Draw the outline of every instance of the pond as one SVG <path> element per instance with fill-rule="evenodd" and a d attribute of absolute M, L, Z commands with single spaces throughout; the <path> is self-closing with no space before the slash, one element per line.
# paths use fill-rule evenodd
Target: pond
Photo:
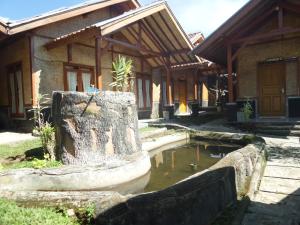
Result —
<path fill-rule="evenodd" d="M 191 141 L 187 144 L 176 148 L 170 149 L 164 151 L 156 152 L 152 154 L 151 161 L 152 167 L 150 173 L 150 179 L 148 183 L 144 189 L 144 192 L 156 191 L 161 190 L 170 186 L 196 173 L 204 170 L 212 166 L 227 154 L 240 148 L 241 146 L 233 144 L 224 143 L 220 142 L 209 142 L 195 141 Z"/>

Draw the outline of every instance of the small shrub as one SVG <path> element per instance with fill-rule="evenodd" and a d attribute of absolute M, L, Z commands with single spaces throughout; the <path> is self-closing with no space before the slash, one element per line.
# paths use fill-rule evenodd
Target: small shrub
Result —
<path fill-rule="evenodd" d="M 43 149 L 44 147 L 45 154 L 49 154 L 49 160 L 55 160 L 55 130 L 47 121 L 45 124 L 40 127 L 40 138 L 42 143 Z"/>
<path fill-rule="evenodd" d="M 249 121 L 251 116 L 253 112 L 253 110 L 252 106 L 248 100 L 243 106 L 242 111 L 244 115 L 245 120 L 248 121 Z"/>

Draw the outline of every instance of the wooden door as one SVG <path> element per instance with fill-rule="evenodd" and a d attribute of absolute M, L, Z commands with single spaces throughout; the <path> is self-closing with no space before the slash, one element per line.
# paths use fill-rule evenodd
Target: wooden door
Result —
<path fill-rule="evenodd" d="M 179 81 L 179 112 L 182 113 L 186 113 L 187 111 L 187 96 L 186 81 Z"/>
<path fill-rule="evenodd" d="M 282 61 L 278 63 L 260 64 L 258 70 L 258 76 L 259 98 L 259 110 L 261 116 L 285 116 L 285 65 Z"/>

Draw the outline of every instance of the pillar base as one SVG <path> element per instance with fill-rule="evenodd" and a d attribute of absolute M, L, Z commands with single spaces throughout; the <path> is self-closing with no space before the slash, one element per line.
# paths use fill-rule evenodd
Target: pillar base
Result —
<path fill-rule="evenodd" d="M 226 103 L 225 109 L 226 111 L 226 119 L 231 122 L 236 122 L 237 120 L 237 112 L 238 110 L 237 103 L 233 102 L 234 103 Z"/>

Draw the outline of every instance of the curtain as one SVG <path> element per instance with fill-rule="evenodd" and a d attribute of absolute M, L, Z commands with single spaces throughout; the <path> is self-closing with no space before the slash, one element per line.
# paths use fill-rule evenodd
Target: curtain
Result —
<path fill-rule="evenodd" d="M 91 73 L 85 72 L 83 73 L 82 74 L 83 90 L 85 92 L 87 92 L 91 86 Z"/>
<path fill-rule="evenodd" d="M 163 103 L 165 107 L 167 104 L 167 96 L 166 83 L 167 82 L 163 81 L 163 91 L 162 89 L 163 93 Z"/>
<path fill-rule="evenodd" d="M 145 80 L 146 90 L 146 107 L 150 108 L 151 107 L 151 103 L 150 90 L 150 80 Z"/>
<path fill-rule="evenodd" d="M 12 72 L 10 75 L 9 73 L 10 84 L 11 98 L 11 102 L 12 106 L 11 104 L 12 109 L 11 109 L 13 114 L 17 113 L 16 112 L 16 103 L 15 88 L 14 75 Z"/>
<path fill-rule="evenodd" d="M 143 93 L 143 83 L 142 79 L 138 79 L 138 107 L 140 108 L 144 108 L 144 104 Z"/>
<path fill-rule="evenodd" d="M 67 72 L 68 88 L 69 90 L 67 91 L 76 91 L 77 83 L 77 74 L 78 73 L 69 71 Z"/>
<path fill-rule="evenodd" d="M 16 73 L 17 83 L 18 97 L 17 95 L 18 99 L 18 113 L 24 113 L 23 96 L 23 92 L 22 77 L 22 73 L 19 69 Z"/>

